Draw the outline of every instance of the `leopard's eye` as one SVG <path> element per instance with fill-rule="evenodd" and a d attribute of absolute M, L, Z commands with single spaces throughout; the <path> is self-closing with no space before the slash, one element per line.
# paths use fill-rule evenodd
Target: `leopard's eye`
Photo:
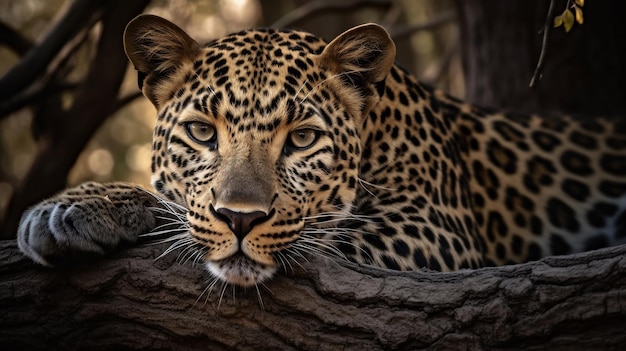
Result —
<path fill-rule="evenodd" d="M 211 125 L 206 123 L 198 122 L 189 122 L 184 124 L 187 135 L 194 141 L 198 143 L 202 144 L 215 143 L 217 135 L 215 128 Z"/>
<path fill-rule="evenodd" d="M 320 132 L 314 129 L 306 128 L 293 131 L 289 134 L 287 142 L 287 146 L 293 149 L 305 149 L 311 147 L 317 140 L 319 136 Z"/>

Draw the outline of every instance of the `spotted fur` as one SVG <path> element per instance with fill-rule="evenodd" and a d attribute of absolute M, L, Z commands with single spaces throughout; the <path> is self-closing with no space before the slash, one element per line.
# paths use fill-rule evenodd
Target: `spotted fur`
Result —
<path fill-rule="evenodd" d="M 140 88 L 158 110 L 153 142 L 152 168 L 154 188 L 166 198 L 187 208 L 188 237 L 198 245 L 210 271 L 222 280 L 239 285 L 254 285 L 272 276 L 277 268 L 311 253 L 322 252 L 345 256 L 352 261 L 403 270 L 426 268 L 443 271 L 523 262 L 554 254 L 565 254 L 621 243 L 626 235 L 626 123 L 614 120 L 595 118 L 521 116 L 489 111 L 452 98 L 417 82 L 410 74 L 394 64 L 395 46 L 383 28 L 373 24 L 354 27 L 328 44 L 305 32 L 266 29 L 241 31 L 201 46 L 169 21 L 145 14 L 130 22 L 124 37 L 127 54 L 138 71 Z M 33 228 L 33 216 L 26 218 L 20 230 L 21 245 L 27 253 L 36 249 L 26 228 Z M 67 201 L 67 194 L 49 201 Z"/>

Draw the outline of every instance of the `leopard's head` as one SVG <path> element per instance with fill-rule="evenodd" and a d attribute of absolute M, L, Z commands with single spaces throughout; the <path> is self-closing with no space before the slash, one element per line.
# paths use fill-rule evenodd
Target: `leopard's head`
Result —
<path fill-rule="evenodd" d="M 156 16 L 142 15 L 128 24 L 124 39 L 126 53 L 139 73 L 139 83 L 143 93 L 157 109 L 158 115 L 154 132 L 152 161 L 153 185 L 164 196 L 188 208 L 187 218 L 192 238 L 203 246 L 204 258 L 210 271 L 226 282 L 245 286 L 256 284 L 272 276 L 280 265 L 305 251 L 321 249 L 325 244 L 318 240 L 319 228 L 347 217 L 356 194 L 362 148 L 361 129 L 367 114 L 380 99 L 381 86 L 393 64 L 396 49 L 387 32 L 380 26 L 372 24 L 361 25 L 345 32 L 328 44 L 308 33 L 294 31 L 264 30 L 247 30 L 201 45 L 172 23 Z"/>

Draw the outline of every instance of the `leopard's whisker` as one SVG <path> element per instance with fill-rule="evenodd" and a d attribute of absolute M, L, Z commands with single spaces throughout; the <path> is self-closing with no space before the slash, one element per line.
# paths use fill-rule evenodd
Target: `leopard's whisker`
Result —
<path fill-rule="evenodd" d="M 348 76 L 350 79 L 350 75 L 354 73 L 359 73 L 365 71 L 367 71 L 367 69 L 362 69 L 358 70 L 354 70 L 342 72 L 331 76 L 325 79 L 318 83 L 310 89 L 304 97 L 300 100 L 300 104 L 304 103 L 307 100 L 308 96 L 320 86 L 325 83 L 332 79 L 338 78 L 342 76 Z"/>
<path fill-rule="evenodd" d="M 297 96 L 299 95 L 302 90 L 306 85 L 308 82 L 308 80 L 305 80 L 294 95 L 292 99 L 292 101 L 296 101 Z"/>
<path fill-rule="evenodd" d="M 185 207 L 179 208 L 171 206 L 172 205 L 180 206 L 180 205 L 173 203 L 164 203 L 164 207 L 156 207 L 152 206 L 147 208 L 153 211 L 158 212 L 169 214 L 178 215 L 184 214 L 188 211 Z"/>
<path fill-rule="evenodd" d="M 173 228 L 171 229 L 166 229 L 154 231 L 149 232 L 138 235 L 138 237 L 143 238 L 147 238 L 161 236 L 168 234 L 173 234 L 180 233 L 177 235 L 183 235 L 187 233 L 188 232 L 188 228 Z M 173 239 L 167 238 L 163 240 L 168 241 L 172 240 Z M 160 243 L 164 241 L 159 242 Z"/>
<path fill-rule="evenodd" d="M 170 223 L 174 223 L 187 224 L 187 220 L 185 214 L 172 213 L 160 208 L 150 208 L 156 213 L 160 213 L 155 215 L 155 218 L 160 219 L 166 221 Z"/>
<path fill-rule="evenodd" d="M 156 216 L 155 219 L 169 220 L 169 222 L 164 223 L 154 228 L 153 231 L 156 230 L 167 227 L 177 225 L 182 229 L 188 229 L 189 226 L 187 222 L 185 221 L 172 220 L 172 218 L 168 217 L 160 216 Z"/>
<path fill-rule="evenodd" d="M 301 254 L 315 255 L 321 257 L 332 260 L 340 259 L 347 260 L 347 258 L 335 255 L 335 254 L 324 249 L 321 249 L 315 246 L 308 244 L 302 243 L 292 245 L 292 252 L 301 252 Z"/>
<path fill-rule="evenodd" d="M 326 227 L 322 228 L 307 227 L 303 229 L 303 233 L 311 235 L 326 236 L 332 235 L 336 236 L 340 236 L 348 238 L 353 238 L 357 235 L 366 235 L 370 234 L 375 235 L 370 232 L 365 230 L 353 228 Z"/>
<path fill-rule="evenodd" d="M 259 288 L 259 284 L 257 283 L 255 283 L 254 286 L 256 291 L 259 304 L 262 311 L 266 311 L 265 310 L 263 299 Z"/>
<path fill-rule="evenodd" d="M 161 239 L 151 239 L 143 244 L 146 245 L 150 245 L 150 246 L 163 244 L 165 243 L 178 242 L 182 240 L 184 240 L 187 235 L 186 231 L 178 234 Z"/>
<path fill-rule="evenodd" d="M 218 301 L 218 304 L 217 309 L 220 310 L 221 304 L 222 303 L 225 292 L 229 284 L 225 281 L 222 281 L 222 287 Z"/>
<path fill-rule="evenodd" d="M 197 252 L 195 245 L 189 245 L 180 250 L 177 260 L 180 264 L 186 264 Z"/>
<path fill-rule="evenodd" d="M 357 214 L 353 213 L 331 212 L 326 212 L 315 215 L 303 217 L 305 221 L 317 220 L 314 222 L 307 222 L 307 225 L 312 224 L 322 224 L 336 222 L 344 221 L 348 220 L 357 221 L 368 223 L 372 223 L 372 219 L 370 216 Z M 319 219 L 324 219 L 320 221 L 316 221 Z"/>
<path fill-rule="evenodd" d="M 173 243 L 162 253 L 156 258 L 154 259 L 156 260 L 160 259 L 164 257 L 173 251 L 184 247 L 187 248 L 192 247 L 192 248 L 197 245 L 200 245 L 192 239 L 186 236 L 183 238 L 178 240 Z"/>
<path fill-rule="evenodd" d="M 208 252 L 208 248 L 205 246 L 203 246 L 199 249 L 198 249 L 196 253 L 192 262 L 193 264 L 200 263 Z"/>
<path fill-rule="evenodd" d="M 304 262 L 309 262 L 309 259 L 300 252 L 297 250 L 288 250 L 285 254 L 288 260 L 289 260 L 299 267 L 304 270 L 305 269 L 303 265 L 300 261 L 299 259 L 300 259 Z M 296 256 L 300 258 L 298 259 L 295 257 L 293 256 Z"/>
<path fill-rule="evenodd" d="M 187 208 L 175 202 L 167 200 L 160 196 L 152 192 L 145 190 L 145 192 L 149 194 L 154 198 L 156 199 L 158 203 L 162 205 L 172 213 L 185 213 L 189 210 Z"/>
<path fill-rule="evenodd" d="M 322 246 L 326 249 L 331 248 L 333 252 L 337 251 L 341 252 L 340 258 L 347 259 L 346 255 L 337 248 L 338 243 L 339 244 L 347 245 L 354 248 L 369 258 L 371 258 L 370 254 L 360 246 L 356 244 L 350 239 L 354 238 L 354 235 L 344 233 L 347 231 L 352 231 L 359 234 L 371 234 L 367 232 L 359 230 L 355 230 L 348 228 L 331 228 L 331 230 L 304 230 L 301 235 L 300 239 L 309 244 L 314 244 Z M 325 236 L 332 236 L 321 238 L 316 235 Z"/>
<path fill-rule="evenodd" d="M 202 296 L 210 289 L 211 285 L 210 282 L 201 292 L 194 302 L 190 308 L 191 311 L 197 304 Z M 205 302 L 206 304 L 206 299 Z"/>
<path fill-rule="evenodd" d="M 287 272 L 287 269 L 291 269 L 292 273 L 293 272 L 293 268 L 286 258 L 285 258 L 283 253 L 281 252 L 276 252 L 274 255 L 276 258 L 280 266 L 284 268 L 285 272 Z"/>
<path fill-rule="evenodd" d="M 312 250 L 317 252 L 327 254 L 331 253 L 342 259 L 347 260 L 347 256 L 335 246 L 331 244 L 327 244 L 315 239 L 310 239 L 305 236 L 301 236 L 301 237 L 297 242 L 292 245 L 295 247 L 307 247 Z"/>
<path fill-rule="evenodd" d="M 195 301 L 193 305 L 192 304 L 192 309 L 198 303 L 202 296 L 206 294 L 203 305 L 204 306 L 206 305 L 213 289 L 217 283 L 221 282 L 220 278 L 214 277 L 213 277 L 210 282 L 203 290 Z"/>
<path fill-rule="evenodd" d="M 365 190 L 369 190 L 363 185 L 366 185 L 375 188 L 387 191 L 392 191 L 394 192 L 399 190 L 396 188 L 385 187 L 380 185 L 379 185 L 366 181 L 360 177 L 357 177 L 358 182 L 362 185 Z"/>

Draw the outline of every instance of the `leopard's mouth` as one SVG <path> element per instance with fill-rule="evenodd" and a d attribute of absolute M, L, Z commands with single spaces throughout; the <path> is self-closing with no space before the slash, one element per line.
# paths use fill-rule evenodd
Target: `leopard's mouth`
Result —
<path fill-rule="evenodd" d="M 269 266 L 258 262 L 250 258 L 241 252 L 239 252 L 229 257 L 216 261 L 207 261 L 206 264 L 208 270 L 217 278 L 227 283 L 242 286 L 253 286 L 267 280 L 273 276 L 276 271 L 276 266 Z"/>

